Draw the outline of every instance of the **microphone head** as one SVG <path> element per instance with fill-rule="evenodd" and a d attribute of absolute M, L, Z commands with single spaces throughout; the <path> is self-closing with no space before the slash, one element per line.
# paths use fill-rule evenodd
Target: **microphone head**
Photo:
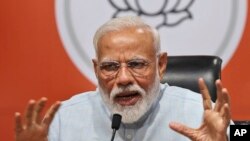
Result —
<path fill-rule="evenodd" d="M 111 128 L 117 130 L 119 129 L 121 122 L 122 116 L 119 114 L 113 114 L 113 116 Z"/>

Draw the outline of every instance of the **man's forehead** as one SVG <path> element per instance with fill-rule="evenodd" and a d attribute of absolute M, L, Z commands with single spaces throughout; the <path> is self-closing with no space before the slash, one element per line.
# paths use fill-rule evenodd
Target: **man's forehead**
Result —
<path fill-rule="evenodd" d="M 134 43 L 141 44 L 153 44 L 154 40 L 153 33 L 144 28 L 130 27 L 131 28 L 120 29 L 122 30 L 116 31 L 108 32 L 100 38 L 99 42 L 98 43 L 98 47 L 99 49 L 108 45 L 109 44 L 117 43 L 119 44 L 123 43 L 124 44 Z"/>
<path fill-rule="evenodd" d="M 146 58 L 143 56 L 148 56 L 148 54 L 152 54 L 150 56 L 155 52 L 154 43 L 152 36 L 152 34 L 150 35 L 148 31 L 145 30 L 145 28 L 141 28 L 131 27 L 120 31 L 112 32 L 108 33 L 100 39 L 100 41 L 98 45 L 98 55 L 99 59 L 107 58 L 107 60 L 115 58 L 120 58 L 118 57 L 122 56 L 126 58 Z"/>

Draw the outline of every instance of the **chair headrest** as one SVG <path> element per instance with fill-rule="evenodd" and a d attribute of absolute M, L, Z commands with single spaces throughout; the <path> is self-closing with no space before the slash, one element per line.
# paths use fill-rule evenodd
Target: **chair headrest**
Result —
<path fill-rule="evenodd" d="M 210 92 L 211 98 L 214 102 L 216 99 L 216 89 L 215 82 L 217 79 L 221 79 L 221 69 L 222 59 L 217 56 L 209 56 L 205 55 L 207 56 L 169 56 L 168 58 L 168 62 L 165 75 L 164 76 L 161 82 L 163 83 L 167 83 L 170 85 L 178 86 L 181 87 L 186 88 L 199 93 L 198 80 L 199 77 L 203 77 L 207 85 Z"/>

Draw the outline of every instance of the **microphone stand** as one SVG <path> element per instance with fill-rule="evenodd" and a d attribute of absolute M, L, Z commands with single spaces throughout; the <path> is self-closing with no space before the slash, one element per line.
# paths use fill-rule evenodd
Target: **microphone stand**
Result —
<path fill-rule="evenodd" d="M 112 138 L 111 136 L 111 141 L 114 141 L 114 139 L 116 132 L 119 128 L 121 123 L 121 120 L 122 116 L 118 114 L 114 114 L 113 116 L 111 128 L 113 129 Z"/>
<path fill-rule="evenodd" d="M 114 138 L 116 133 L 116 129 L 113 129 L 113 131 L 111 141 L 114 141 Z"/>

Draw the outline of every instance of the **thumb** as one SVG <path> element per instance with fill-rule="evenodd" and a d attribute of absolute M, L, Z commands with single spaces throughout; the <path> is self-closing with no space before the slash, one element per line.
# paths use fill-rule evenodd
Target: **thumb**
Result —
<path fill-rule="evenodd" d="M 191 139 L 194 139 L 195 138 L 196 130 L 186 126 L 180 123 L 174 122 L 170 122 L 169 127 L 173 130 Z"/>

